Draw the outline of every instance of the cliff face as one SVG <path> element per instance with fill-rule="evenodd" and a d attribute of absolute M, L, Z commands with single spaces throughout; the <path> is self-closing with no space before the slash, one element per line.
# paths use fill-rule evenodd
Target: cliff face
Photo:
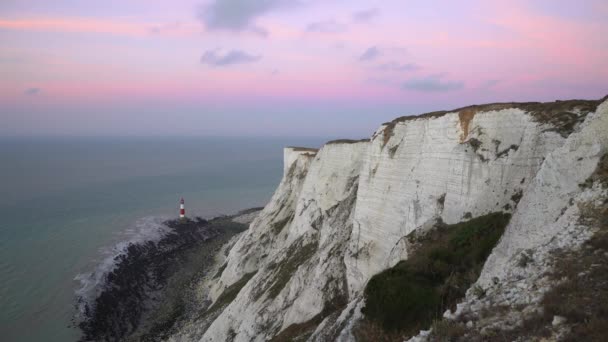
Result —
<path fill-rule="evenodd" d="M 500 242 L 488 259 L 478 282 L 497 298 L 534 304 L 541 295 L 505 297 L 506 283 L 549 269 L 549 263 L 542 263 L 524 270 L 516 266 L 516 258 L 525 250 L 538 249 L 542 255 L 558 247 L 573 247 L 590 236 L 590 230 L 577 224 L 577 201 L 606 196 L 600 189 L 584 190 L 577 186 L 591 175 L 608 146 L 608 101 L 566 101 L 557 103 L 498 104 L 470 107 L 450 112 L 438 112 L 416 117 L 404 117 L 381 126 L 368 141 L 332 141 L 317 151 L 300 148 L 286 148 L 284 177 L 271 201 L 246 231 L 236 241 L 225 258 L 218 259 L 217 278 L 207 279 L 200 290 L 211 302 L 199 320 L 193 320 L 171 339 L 199 339 L 203 341 L 242 341 L 287 340 L 299 336 L 314 340 L 353 340 L 352 329 L 360 318 L 365 285 L 373 275 L 408 257 L 407 235 L 414 231 L 427 229 L 440 220 L 449 224 L 497 211 L 513 213 L 513 218 Z M 470 293 L 453 315 L 473 312 L 494 302 L 479 303 Z"/>
<path fill-rule="evenodd" d="M 547 154 L 557 146 L 563 144 L 564 138 L 555 133 L 542 134 L 547 128 L 519 109 L 508 108 L 502 110 L 485 112 L 481 110 L 475 115 L 465 116 L 457 112 L 430 119 L 416 119 L 384 125 L 374 135 L 364 167 L 361 171 L 360 189 L 357 198 L 354 227 L 349 245 L 349 255 L 346 259 L 351 294 L 357 293 L 371 276 L 407 257 L 404 237 L 417 228 L 434 223 L 439 216 L 445 223 L 455 223 L 470 215 L 474 217 L 491 212 L 504 210 L 509 211 L 517 205 L 512 197 L 525 189 L 536 173 Z"/>

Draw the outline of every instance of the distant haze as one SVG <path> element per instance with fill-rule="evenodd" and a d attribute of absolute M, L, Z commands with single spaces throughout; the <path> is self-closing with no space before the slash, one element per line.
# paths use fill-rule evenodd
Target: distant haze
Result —
<path fill-rule="evenodd" d="M 510 101 L 548 101 L 573 98 L 596 99 L 608 94 L 608 3 L 604 0 L 423 1 L 301 0 L 189 0 L 181 1 L 135 0 L 79 1 L 69 0 L 1 0 L 0 5 L 0 136 L 56 135 L 97 136 L 149 135 L 266 136 L 330 136 L 356 138 L 370 135 L 379 124 L 394 117 L 478 103 Z"/>

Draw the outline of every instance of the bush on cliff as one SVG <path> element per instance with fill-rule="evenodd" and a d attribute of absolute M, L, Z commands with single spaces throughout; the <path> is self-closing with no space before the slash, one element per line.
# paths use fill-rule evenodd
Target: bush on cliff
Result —
<path fill-rule="evenodd" d="M 362 310 L 369 324 L 378 325 L 393 335 L 409 336 L 421 329 L 428 329 L 434 319 L 439 318 L 446 309 L 455 307 L 456 303 L 464 297 L 466 291 L 477 278 L 486 259 L 502 235 L 504 230 L 510 219 L 510 214 L 493 213 L 452 225 L 438 224 L 435 229 L 423 236 L 411 239 L 413 250 L 410 258 L 372 277 L 365 290 L 365 306 Z"/>

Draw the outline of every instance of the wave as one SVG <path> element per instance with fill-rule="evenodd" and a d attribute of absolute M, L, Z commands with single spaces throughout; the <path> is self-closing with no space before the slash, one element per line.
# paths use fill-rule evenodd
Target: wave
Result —
<path fill-rule="evenodd" d="M 120 341 L 136 331 L 142 323 L 147 320 L 146 315 L 160 305 L 169 280 L 176 274 L 183 274 L 191 278 L 206 267 L 202 264 L 187 266 L 197 258 L 191 259 L 192 253 L 214 253 L 200 248 L 203 243 L 222 234 L 222 231 L 233 229 L 236 224 L 242 229 L 244 225 L 233 223 L 227 218 L 217 218 L 210 221 L 197 217 L 193 220 L 165 220 L 159 217 L 148 217 L 139 220 L 122 234 L 120 241 L 112 247 L 103 251 L 104 257 L 91 272 L 78 275 L 76 279 L 80 282 L 80 287 L 76 290 L 77 308 L 74 319 L 74 325 L 80 329 L 83 335 L 81 341 L 101 340 L 106 341 Z"/>
<path fill-rule="evenodd" d="M 116 244 L 110 247 L 102 248 L 101 253 L 100 262 L 89 272 L 77 274 L 74 279 L 80 284 L 75 291 L 77 302 L 77 319 L 81 319 L 87 310 L 94 309 L 94 301 L 104 290 L 107 285 L 107 278 L 110 273 L 115 270 L 121 260 L 121 256 L 125 256 L 128 252 L 129 245 L 141 245 L 149 242 L 156 243 L 169 234 L 173 229 L 166 224 L 167 218 L 150 216 L 138 219 L 132 226 L 120 233 Z"/>

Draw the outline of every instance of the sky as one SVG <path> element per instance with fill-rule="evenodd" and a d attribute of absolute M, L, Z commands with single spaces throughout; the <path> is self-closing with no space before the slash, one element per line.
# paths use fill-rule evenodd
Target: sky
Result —
<path fill-rule="evenodd" d="M 351 138 L 369 137 L 381 123 L 401 116 L 482 103 L 512 101 L 549 101 L 574 98 L 599 99 L 608 93 L 608 0 L 466 0 L 458 1 L 386 0 L 380 1 L 338 0 L 0 0 L 0 136 L 325 136 Z"/>

